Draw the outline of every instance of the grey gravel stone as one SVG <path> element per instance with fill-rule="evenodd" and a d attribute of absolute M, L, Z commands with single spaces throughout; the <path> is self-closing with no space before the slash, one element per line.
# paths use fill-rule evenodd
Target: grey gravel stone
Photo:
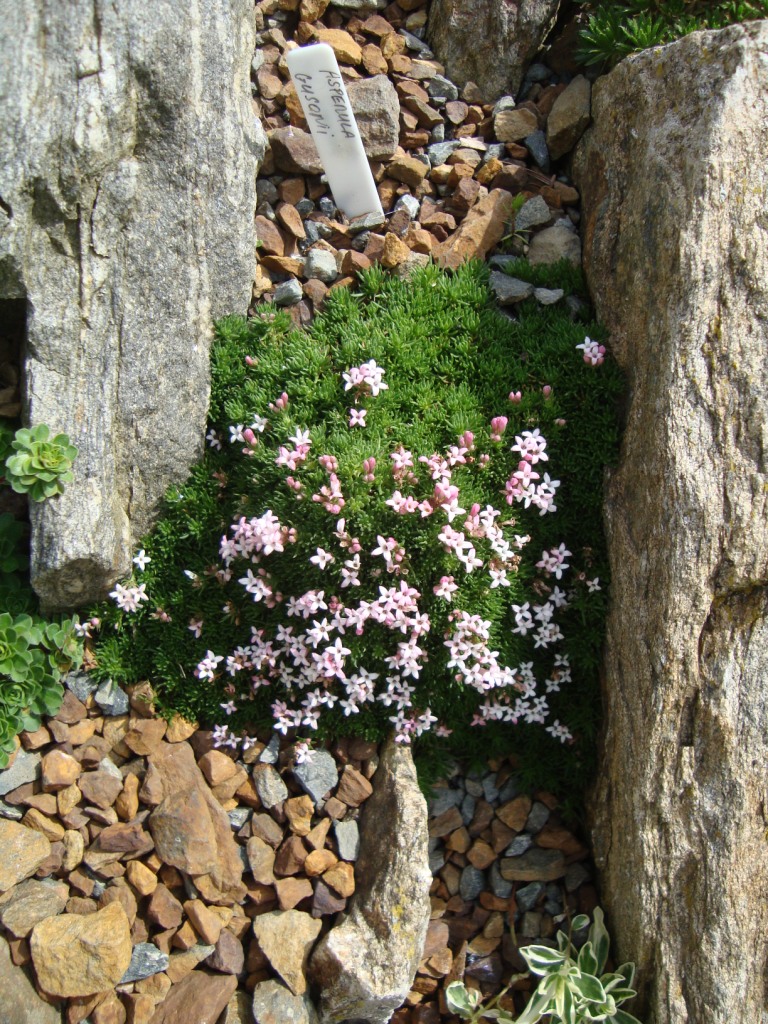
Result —
<path fill-rule="evenodd" d="M 541 130 L 537 130 L 529 135 L 523 140 L 523 144 L 536 164 L 544 174 L 549 173 L 550 165 L 550 157 L 546 142 L 546 138 L 545 133 Z"/>
<path fill-rule="evenodd" d="M 477 776 L 468 776 L 465 780 L 465 788 L 467 793 L 473 797 L 478 798 L 482 798 L 484 794 L 482 782 L 480 780 Z"/>
<path fill-rule="evenodd" d="M 279 200 L 279 193 L 277 188 L 272 182 L 267 179 L 260 179 L 257 183 L 256 187 L 257 199 L 257 204 L 266 203 L 275 206 Z"/>
<path fill-rule="evenodd" d="M 0 800 L 0 818 L 4 818 L 8 820 L 19 821 L 23 816 L 24 812 L 23 808 L 17 807 Z"/>
<path fill-rule="evenodd" d="M 430 847 L 428 853 L 428 857 L 429 869 L 434 876 L 446 863 L 446 856 L 441 840 L 436 840 L 437 845 L 433 848 L 431 844 L 433 840 L 430 840 Z"/>
<path fill-rule="evenodd" d="M 498 799 L 499 791 L 496 785 L 496 773 L 492 773 L 485 776 L 482 781 L 482 786 L 484 798 L 487 802 L 492 804 Z"/>
<path fill-rule="evenodd" d="M 333 828 L 340 859 L 347 861 L 356 861 L 359 853 L 360 838 L 358 822 L 354 819 L 348 819 L 343 821 L 334 821 Z"/>
<path fill-rule="evenodd" d="M 234 831 L 237 831 L 243 827 L 249 819 L 252 813 L 250 809 L 246 807 L 239 807 L 227 812 L 231 826 Z"/>
<path fill-rule="evenodd" d="M 502 269 L 514 262 L 517 258 L 517 256 L 508 254 L 494 254 L 488 261 L 489 266 L 492 268 Z"/>
<path fill-rule="evenodd" d="M 332 199 L 326 196 L 324 196 L 319 199 L 317 204 L 318 208 L 323 215 L 333 219 L 336 213 L 336 207 Z"/>
<path fill-rule="evenodd" d="M 5 795 L 23 784 L 34 781 L 40 777 L 40 765 L 41 757 L 40 753 L 20 749 L 11 767 L 0 772 L 0 796 Z"/>
<path fill-rule="evenodd" d="M 441 788 L 435 788 L 432 790 L 432 794 L 428 802 L 429 812 L 430 817 L 436 817 L 453 807 L 460 805 L 463 799 L 463 792 L 459 789 L 454 789 L 449 787 Z"/>
<path fill-rule="evenodd" d="M 268 809 L 285 800 L 288 796 L 288 790 L 283 780 L 277 771 L 270 764 L 253 771 L 253 782 L 263 806 Z"/>
<path fill-rule="evenodd" d="M 547 899 L 544 904 L 544 911 L 553 917 L 559 916 L 563 911 L 563 907 L 562 903 L 551 899 Z"/>
<path fill-rule="evenodd" d="M 443 96 L 447 101 L 454 101 L 458 99 L 459 95 L 459 89 L 454 83 L 442 75 L 437 74 L 427 82 L 427 91 L 431 98 Z"/>
<path fill-rule="evenodd" d="M 567 893 L 573 893 L 584 883 L 591 879 L 591 875 L 587 868 L 581 863 L 574 863 L 567 868 L 564 881 Z"/>
<path fill-rule="evenodd" d="M 279 981 L 273 979 L 257 983 L 253 990 L 252 1005 L 253 1020 L 259 1022 L 280 1022 L 280 1024 L 317 1024 L 317 1013 L 308 995 L 295 995 Z"/>
<path fill-rule="evenodd" d="M 315 278 L 327 284 L 331 283 L 337 279 L 338 271 L 335 257 L 332 253 L 324 249 L 311 249 L 305 257 L 304 270 L 305 275 L 308 279 Z"/>
<path fill-rule="evenodd" d="M 433 59 L 434 55 L 432 50 L 424 42 L 413 33 L 401 28 L 397 33 L 405 39 L 407 49 L 417 54 L 419 58 Z"/>
<path fill-rule="evenodd" d="M 331 789 L 335 788 L 338 782 L 338 770 L 334 759 L 331 754 L 324 750 L 318 750 L 313 753 L 311 760 L 295 766 L 293 773 L 300 786 L 312 799 L 315 804 L 324 798 Z"/>
<path fill-rule="evenodd" d="M 386 219 L 383 213 L 376 212 L 372 212 L 351 220 L 348 226 L 348 230 L 353 236 L 362 232 L 367 231 L 374 230 L 384 225 Z"/>
<path fill-rule="evenodd" d="M 445 139 L 445 125 L 441 123 L 436 125 L 431 129 L 430 136 L 430 142 L 433 144 L 437 144 L 442 143 Z"/>
<path fill-rule="evenodd" d="M 516 103 L 513 97 L 507 95 L 499 98 L 494 105 L 492 112 L 492 116 L 494 117 L 503 111 L 515 109 Z"/>
<path fill-rule="evenodd" d="M 133 949 L 130 963 L 119 984 L 126 984 L 146 978 L 166 970 L 169 965 L 170 960 L 168 955 L 162 952 L 152 943 L 137 943 Z"/>
<path fill-rule="evenodd" d="M 84 703 L 90 695 L 96 691 L 99 686 L 99 682 L 94 678 L 93 674 L 77 670 L 67 673 L 62 679 L 63 684 L 82 702 Z"/>
<path fill-rule="evenodd" d="M 568 295 L 565 300 L 565 305 L 571 320 L 577 322 L 587 322 L 590 318 L 590 305 L 574 295 Z"/>
<path fill-rule="evenodd" d="M 502 804 L 506 803 L 518 796 L 522 791 L 518 780 L 514 775 L 504 783 L 499 792 L 499 803 Z"/>
<path fill-rule="evenodd" d="M 530 939 L 536 938 L 540 936 L 542 928 L 542 917 L 541 913 L 529 911 L 523 914 L 521 923 L 518 927 L 519 934 L 523 937 Z"/>
<path fill-rule="evenodd" d="M 319 225 L 315 222 L 310 220 L 304 221 L 304 226 L 308 242 L 313 243 L 319 240 L 321 236 L 319 229 Z"/>
<path fill-rule="evenodd" d="M 394 207 L 395 210 L 404 209 L 407 211 L 411 220 L 415 219 L 418 215 L 420 208 L 420 201 L 415 197 L 408 194 L 399 198 Z"/>
<path fill-rule="evenodd" d="M 535 835 L 543 828 L 550 816 L 550 810 L 542 803 L 536 800 L 533 804 L 525 824 L 525 832 L 531 835 Z"/>
<path fill-rule="evenodd" d="M 306 217 L 315 210 L 315 205 L 313 201 L 307 197 L 304 197 L 295 204 L 295 208 L 302 218 Z"/>
<path fill-rule="evenodd" d="M 485 887 L 485 873 L 472 865 L 467 865 L 462 871 L 459 888 L 460 894 L 463 900 L 468 901 L 475 899 Z"/>
<path fill-rule="evenodd" d="M 519 910 L 524 912 L 529 911 L 536 905 L 545 890 L 544 884 L 540 882 L 532 882 L 518 889 L 514 896 Z"/>
<path fill-rule="evenodd" d="M 263 764 L 275 764 L 279 756 L 280 738 L 275 732 L 271 737 L 268 744 L 259 756 L 258 761 Z"/>
<path fill-rule="evenodd" d="M 481 162 L 481 166 L 486 164 L 490 159 L 503 159 L 506 154 L 506 146 L 502 143 L 492 143 L 487 146 L 486 151 Z"/>
<path fill-rule="evenodd" d="M 530 297 L 533 293 L 533 285 L 504 273 L 493 271 L 490 275 L 490 284 L 499 304 L 504 306 L 518 303 Z"/>
<path fill-rule="evenodd" d="M 551 220 L 551 213 L 545 200 L 540 196 L 535 196 L 525 202 L 515 216 L 514 225 L 516 231 L 527 231 L 534 227 L 545 225 Z"/>
<path fill-rule="evenodd" d="M 513 887 L 513 883 L 502 878 L 497 864 L 494 860 L 489 870 L 489 881 L 493 894 L 500 899 L 507 899 L 512 895 Z"/>
<path fill-rule="evenodd" d="M 525 80 L 531 84 L 544 82 L 553 77 L 553 72 L 548 66 L 542 63 L 535 63 L 530 65 L 526 71 Z"/>
<path fill-rule="evenodd" d="M 291 279 L 276 286 L 274 293 L 274 303 L 279 306 L 289 306 L 294 304 L 302 299 L 302 288 L 300 283 L 296 279 Z"/>
<path fill-rule="evenodd" d="M 92 892 L 91 897 L 97 900 L 101 897 L 106 889 L 106 884 L 99 880 L 94 878 L 94 887 Z"/>
<path fill-rule="evenodd" d="M 464 825 L 468 826 L 472 820 L 476 807 L 476 798 L 470 794 L 466 794 L 461 803 L 460 811 Z"/>
<path fill-rule="evenodd" d="M 435 167 L 444 164 L 452 153 L 461 147 L 461 140 L 450 140 L 444 142 L 431 145 L 427 147 L 427 154 L 429 158 L 431 166 Z"/>
<path fill-rule="evenodd" d="M 104 714 L 109 717 L 114 717 L 128 713 L 130 709 L 130 702 L 127 694 L 118 684 L 111 680 L 105 680 L 95 692 L 94 697 L 95 701 Z"/>
<path fill-rule="evenodd" d="M 531 836 L 523 833 L 515 837 L 504 852 L 504 856 L 519 856 L 532 846 L 533 842 Z"/>
<path fill-rule="evenodd" d="M 123 776 L 120 770 L 109 757 L 104 757 L 99 763 L 99 769 L 112 777 L 122 781 L 123 780 Z"/>
<path fill-rule="evenodd" d="M 534 288 L 534 296 L 541 305 L 553 305 L 562 299 L 564 294 L 563 289 Z"/>

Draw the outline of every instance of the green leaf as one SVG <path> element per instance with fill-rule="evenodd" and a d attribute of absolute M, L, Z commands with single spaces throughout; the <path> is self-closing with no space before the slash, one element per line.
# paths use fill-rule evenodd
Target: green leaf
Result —
<path fill-rule="evenodd" d="M 446 1003 L 449 1010 L 465 1019 L 471 1019 L 480 1001 L 480 994 L 474 990 L 468 990 L 463 982 L 457 981 L 447 986 L 445 993 Z"/>
<path fill-rule="evenodd" d="M 532 996 L 523 1012 L 517 1019 L 516 1024 L 534 1024 L 538 1021 L 554 1007 L 554 1001 L 543 993 L 538 990 Z"/>
<path fill-rule="evenodd" d="M 571 978 L 570 983 L 573 988 L 584 998 L 593 1002 L 602 1003 L 606 998 L 606 994 L 602 984 L 597 978 L 590 974 L 585 973 L 577 977 Z"/>
<path fill-rule="evenodd" d="M 587 941 L 578 953 L 578 965 L 581 971 L 588 975 L 598 974 L 598 965 L 591 942 Z"/>
<path fill-rule="evenodd" d="M 546 974 L 561 967 L 569 959 L 561 952 L 544 946 L 530 945 L 520 948 L 520 952 L 532 971 L 537 974 Z"/>
<path fill-rule="evenodd" d="M 639 1020 L 632 1015 L 625 1011 L 618 1008 L 615 1013 L 607 1019 L 614 1024 L 642 1024 Z"/>
<path fill-rule="evenodd" d="M 589 933 L 589 940 L 592 945 L 597 964 L 596 974 L 602 974 L 607 960 L 610 945 L 610 941 L 607 930 L 604 924 L 604 915 L 601 907 L 596 907 L 593 913 L 594 920 Z"/>

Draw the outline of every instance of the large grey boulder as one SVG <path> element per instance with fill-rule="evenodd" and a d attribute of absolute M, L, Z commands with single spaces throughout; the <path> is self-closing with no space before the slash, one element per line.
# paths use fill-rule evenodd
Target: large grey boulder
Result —
<path fill-rule="evenodd" d="M 254 43 L 254 9 L 249 0 L 199 0 L 195 5 L 159 0 L 148 10 L 143 0 L 121 0 L 120 4 L 0 0 L 0 299 L 26 299 L 25 419 L 67 432 L 79 449 L 73 482 L 62 497 L 32 508 L 32 576 L 34 586 L 49 608 L 81 604 L 104 595 L 117 578 L 128 573 L 133 543 L 149 526 L 159 499 L 170 484 L 180 482 L 200 453 L 209 388 L 208 357 L 212 318 L 248 309 L 255 262 L 255 178 L 266 141 L 251 106 L 249 72 Z"/>
<path fill-rule="evenodd" d="M 768 717 L 765 678 L 768 659 L 768 291 L 768 62 L 768 22 L 757 22 L 717 32 L 698 33 L 623 62 L 593 89 L 593 123 L 576 152 L 576 181 L 582 193 L 585 267 L 599 317 L 610 329 L 612 351 L 628 375 L 631 391 L 620 463 L 608 484 L 605 506 L 612 570 L 604 681 L 606 724 L 602 761 L 592 802 L 594 848 L 620 959 L 637 960 L 643 999 L 635 1014 L 656 1024 L 765 1022 L 768 951 L 768 862 L 766 784 Z"/>
<path fill-rule="evenodd" d="M 356 890 L 342 919 L 318 944 L 309 961 L 308 976 L 319 995 L 319 1016 L 321 1024 L 334 1024 L 346 1020 L 364 1021 L 368 1024 L 386 1024 L 409 992 L 423 949 L 430 916 L 429 890 L 432 878 L 428 862 L 427 805 L 418 785 L 410 750 L 389 740 L 382 750 L 379 765 L 372 780 L 373 792 L 364 805 L 360 827 L 360 853 L 355 868 Z"/>
<path fill-rule="evenodd" d="M 468 80 L 478 84 L 485 102 L 491 102 L 507 93 L 515 94 L 519 90 L 525 71 L 533 59 L 557 13 L 561 0 L 445 0 L 432 0 L 427 28 L 428 40 L 437 57 L 445 66 L 445 73 L 454 82 L 463 87 Z"/>

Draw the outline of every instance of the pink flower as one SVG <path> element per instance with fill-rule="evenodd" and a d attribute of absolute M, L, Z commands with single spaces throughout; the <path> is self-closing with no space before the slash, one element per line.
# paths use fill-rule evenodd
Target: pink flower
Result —
<path fill-rule="evenodd" d="M 196 638 L 200 638 L 202 630 L 203 624 L 203 620 L 200 618 L 192 618 L 189 623 L 188 628 L 193 634 Z"/>
<path fill-rule="evenodd" d="M 501 437 L 506 429 L 508 422 L 507 417 L 501 416 L 497 416 L 492 419 L 491 424 L 491 441 L 497 442 L 501 441 Z"/>
<path fill-rule="evenodd" d="M 363 427 L 367 426 L 365 420 L 367 413 L 367 409 L 359 409 L 353 408 L 349 410 L 349 426 L 352 427 L 358 426 Z"/>
<path fill-rule="evenodd" d="M 436 595 L 451 603 L 453 593 L 459 589 L 452 576 L 442 576 L 438 584 L 433 587 L 433 591 Z"/>

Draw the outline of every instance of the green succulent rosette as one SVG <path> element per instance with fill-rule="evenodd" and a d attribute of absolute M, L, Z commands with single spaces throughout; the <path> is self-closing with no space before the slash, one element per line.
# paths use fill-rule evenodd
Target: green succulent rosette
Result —
<path fill-rule="evenodd" d="M 12 452 L 5 460 L 5 478 L 16 493 L 27 493 L 32 501 L 42 501 L 63 492 L 65 485 L 75 479 L 70 469 L 77 454 L 77 448 L 71 444 L 68 436 L 63 433 L 50 437 L 49 429 L 44 423 L 31 428 L 23 428 L 17 431 L 11 444 Z"/>

